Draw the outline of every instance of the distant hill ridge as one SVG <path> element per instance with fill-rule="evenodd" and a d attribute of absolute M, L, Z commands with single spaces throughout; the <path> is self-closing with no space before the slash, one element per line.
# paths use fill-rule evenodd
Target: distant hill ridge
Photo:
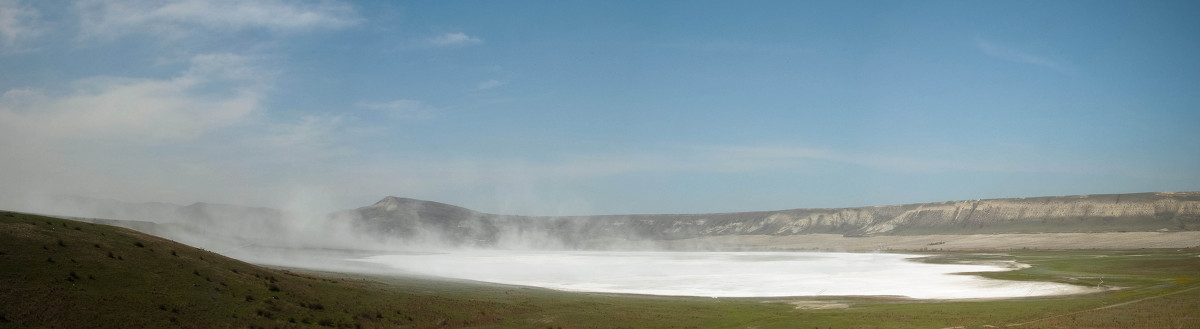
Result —
<path fill-rule="evenodd" d="M 489 214 L 447 204 L 389 196 L 372 205 L 350 211 L 363 229 L 387 235 L 410 236 L 434 231 L 443 233 L 443 238 L 464 242 L 494 242 L 507 231 L 527 234 L 538 232 L 569 241 L 603 238 L 630 239 L 681 239 L 709 236 L 734 235 L 794 235 L 824 233 L 842 234 L 848 236 L 1060 232 L 1115 232 L 1186 231 L 1200 229 L 1200 192 L 1159 192 L 1151 193 L 1088 195 L 950 201 L 930 203 L 844 208 L 797 209 L 738 213 L 578 216 L 517 216 Z"/>
<path fill-rule="evenodd" d="M 757 235 L 780 236 L 815 234 L 838 234 L 849 237 L 948 234 L 1140 232 L 1200 231 L 1200 192 L 1155 192 L 1149 193 L 1087 195 L 969 200 L 863 207 L 794 209 L 771 211 L 702 214 L 650 214 L 583 216 L 522 216 L 491 214 L 443 203 L 391 196 L 386 197 L 369 206 L 330 214 L 319 223 L 294 224 L 286 213 L 275 209 L 204 203 L 181 206 L 164 203 L 131 203 L 74 197 L 60 200 L 54 207 L 58 215 L 136 220 L 171 225 L 174 231 L 149 231 L 147 223 L 130 222 L 125 226 L 155 234 L 183 237 L 180 232 L 208 236 L 205 232 L 218 232 L 247 243 L 272 244 L 271 239 L 312 240 L 311 236 L 299 239 L 286 233 L 300 230 L 346 227 L 354 233 L 348 244 L 359 244 L 358 238 L 369 237 L 379 241 L 392 240 L 431 242 L 454 245 L 492 246 L 519 243 L 526 246 L 585 247 L 641 240 L 672 240 L 719 236 Z"/>

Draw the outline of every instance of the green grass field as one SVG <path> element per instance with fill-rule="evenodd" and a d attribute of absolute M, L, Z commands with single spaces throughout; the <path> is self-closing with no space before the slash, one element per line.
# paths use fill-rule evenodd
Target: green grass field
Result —
<path fill-rule="evenodd" d="M 1035 265 L 1020 271 L 982 273 L 988 277 L 1016 280 L 1037 280 L 1122 288 L 1090 295 L 1005 300 L 922 301 L 888 298 L 834 297 L 727 299 L 588 294 L 444 280 L 305 272 L 263 268 L 167 240 L 120 228 L 24 214 L 0 212 L 0 328 L 292 328 L 315 327 L 362 328 L 946 328 L 1200 328 L 1200 250 L 1117 250 L 1013 251 L 1000 254 L 949 253 L 932 255 L 931 262 L 1010 260 Z M 845 304 L 847 309 L 799 309 L 790 302 Z"/>

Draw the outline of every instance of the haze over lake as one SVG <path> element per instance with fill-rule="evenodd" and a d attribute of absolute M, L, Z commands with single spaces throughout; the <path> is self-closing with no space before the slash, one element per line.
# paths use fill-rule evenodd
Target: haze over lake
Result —
<path fill-rule="evenodd" d="M 997 298 L 1040 296 L 1092 292 L 1096 289 L 1057 283 L 995 280 L 954 273 L 1004 271 L 1013 269 L 1018 264 L 980 265 L 922 263 L 909 260 L 920 255 L 876 253 L 768 252 L 607 252 L 573 251 L 462 251 L 443 253 L 384 255 L 355 259 L 359 261 L 381 264 L 394 268 L 397 273 L 435 276 L 505 284 L 541 287 L 569 291 L 680 296 L 743 297 L 886 295 L 926 299 Z"/>

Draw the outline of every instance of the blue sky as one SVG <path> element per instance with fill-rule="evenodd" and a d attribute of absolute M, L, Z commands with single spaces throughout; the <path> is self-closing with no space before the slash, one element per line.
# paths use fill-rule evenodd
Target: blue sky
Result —
<path fill-rule="evenodd" d="M 442 201 L 488 212 L 540 215 L 721 212 L 816 207 L 841 207 L 1001 197 L 1200 190 L 1200 19 L 1200 4 L 1193 2 L 1043 1 L 1021 2 L 738 2 L 550 1 L 546 2 L 240 1 L 0 1 L 0 195 L 11 208 L 45 195 L 74 194 L 130 201 L 215 202 L 326 211 L 363 206 L 387 195 Z"/>

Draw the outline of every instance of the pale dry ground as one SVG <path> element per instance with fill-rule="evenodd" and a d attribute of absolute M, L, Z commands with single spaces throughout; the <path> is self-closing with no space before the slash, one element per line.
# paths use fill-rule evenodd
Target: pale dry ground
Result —
<path fill-rule="evenodd" d="M 820 310 L 831 309 L 844 309 L 849 308 L 850 304 L 846 303 L 842 303 L 831 301 L 800 300 L 790 302 L 788 303 L 794 305 L 796 309 L 816 309 Z"/>
<path fill-rule="evenodd" d="M 934 235 L 904 236 L 843 237 L 837 234 L 815 234 L 782 236 L 754 235 L 720 236 L 664 241 L 665 245 L 671 249 L 757 249 L 792 250 L 855 251 L 891 250 L 984 250 L 999 249 L 1003 250 L 1024 249 L 1127 249 L 1150 248 L 1183 248 L 1200 246 L 1200 231 L 1182 232 L 1062 233 L 1014 234 Z"/>

